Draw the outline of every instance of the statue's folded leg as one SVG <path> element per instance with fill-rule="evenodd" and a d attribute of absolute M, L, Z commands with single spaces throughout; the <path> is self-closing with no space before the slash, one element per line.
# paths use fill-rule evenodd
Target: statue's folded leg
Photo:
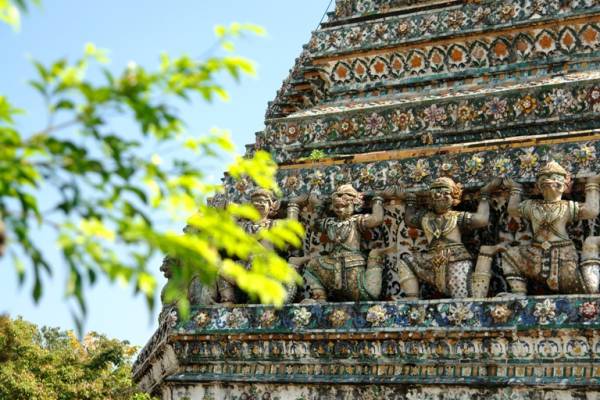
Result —
<path fill-rule="evenodd" d="M 580 265 L 584 288 L 588 294 L 593 294 L 599 293 L 600 279 L 600 260 L 599 256 L 600 236 L 591 236 L 586 239 L 583 246 L 582 255 L 582 260 Z"/>
<path fill-rule="evenodd" d="M 476 263 L 475 270 L 472 276 L 472 297 L 479 298 L 484 298 L 488 296 L 489 286 L 492 274 L 491 271 L 492 263 L 494 255 L 498 252 L 504 250 L 504 247 L 500 245 L 494 246 L 481 246 L 478 258 Z"/>
<path fill-rule="evenodd" d="M 518 266 L 525 263 L 521 256 L 519 247 L 511 247 L 507 252 L 503 253 L 501 261 L 502 269 L 505 277 L 510 287 L 512 293 L 519 294 L 527 294 L 527 282 Z"/>
<path fill-rule="evenodd" d="M 419 280 L 425 281 L 427 283 L 435 285 L 435 280 L 433 276 L 433 271 L 427 269 L 422 266 L 423 262 L 421 259 L 409 254 L 404 254 L 398 258 L 397 264 L 400 287 L 408 298 L 419 298 Z"/>
<path fill-rule="evenodd" d="M 303 276 L 305 284 L 308 287 L 311 299 L 318 302 L 326 302 L 327 298 L 326 290 L 324 286 L 315 271 L 316 268 L 319 268 L 318 260 L 314 259 L 309 262 L 304 271 Z"/>
<path fill-rule="evenodd" d="M 219 295 L 220 299 L 220 303 L 232 304 L 236 304 L 235 288 L 234 284 L 230 283 L 226 279 L 222 278 L 217 278 L 217 288 Z"/>
<path fill-rule="evenodd" d="M 384 263 L 384 254 L 392 254 L 396 252 L 396 247 L 389 247 L 391 248 L 378 249 L 374 249 L 370 251 L 367 262 L 367 266 L 362 278 L 361 287 L 361 297 L 365 300 L 378 300 L 382 289 L 382 278 Z"/>

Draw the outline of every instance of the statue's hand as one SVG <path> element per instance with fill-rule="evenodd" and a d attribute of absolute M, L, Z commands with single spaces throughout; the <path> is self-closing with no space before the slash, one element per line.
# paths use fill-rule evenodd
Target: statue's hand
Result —
<path fill-rule="evenodd" d="M 387 200 L 397 197 L 396 195 L 397 191 L 397 188 L 395 187 L 389 187 L 384 190 L 380 192 L 379 191 L 380 196 Z"/>
<path fill-rule="evenodd" d="M 502 185 L 503 181 L 501 178 L 495 178 L 490 181 L 490 182 L 483 186 L 480 190 L 483 193 L 489 193 L 497 189 Z"/>
<path fill-rule="evenodd" d="M 588 183 L 600 184 L 600 175 L 596 175 L 587 178 L 586 181 Z"/>
<path fill-rule="evenodd" d="M 322 202 L 319 198 L 318 193 L 314 192 L 311 192 L 308 198 L 308 201 L 310 205 L 314 206 L 318 206 L 322 204 Z"/>
<path fill-rule="evenodd" d="M 512 188 L 522 189 L 523 186 L 517 182 L 510 178 L 504 178 L 502 181 L 503 185 L 508 189 L 514 189 Z"/>
<path fill-rule="evenodd" d="M 300 195 L 299 196 L 293 197 L 289 199 L 288 200 L 289 203 L 293 203 L 298 205 L 302 205 L 306 203 L 309 199 L 309 195 L 306 193 Z"/>

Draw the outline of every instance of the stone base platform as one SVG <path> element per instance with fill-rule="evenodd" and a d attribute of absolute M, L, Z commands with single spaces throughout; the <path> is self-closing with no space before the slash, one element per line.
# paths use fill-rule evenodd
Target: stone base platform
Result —
<path fill-rule="evenodd" d="M 219 306 L 194 308 L 189 320 L 181 322 L 175 313 L 164 323 L 141 352 L 134 368 L 134 377 L 143 389 L 167 400 L 200 399 L 256 400 L 363 399 L 503 399 L 600 399 L 600 296 L 578 295 L 510 298 L 350 303 L 331 303 L 316 305 L 292 304 L 279 309 L 255 305 L 228 307 Z"/>

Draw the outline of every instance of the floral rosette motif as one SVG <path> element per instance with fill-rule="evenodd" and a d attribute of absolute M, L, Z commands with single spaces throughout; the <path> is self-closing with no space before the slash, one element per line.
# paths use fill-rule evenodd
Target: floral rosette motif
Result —
<path fill-rule="evenodd" d="M 586 167 L 590 165 L 596 158 L 596 152 L 595 148 L 586 144 L 575 149 L 572 154 L 576 162 L 582 166 Z"/>
<path fill-rule="evenodd" d="M 598 87 L 593 87 L 589 92 L 587 98 L 588 102 L 591 106 L 593 111 L 596 112 L 600 111 L 600 88 Z"/>
<path fill-rule="evenodd" d="M 484 107 L 484 111 L 485 115 L 492 117 L 496 121 L 503 119 L 507 116 L 508 109 L 507 100 L 495 97 L 485 103 Z"/>
<path fill-rule="evenodd" d="M 376 179 L 375 175 L 376 171 L 372 168 L 366 167 L 360 170 L 358 179 L 361 184 L 365 186 L 371 185 L 375 180 Z"/>
<path fill-rule="evenodd" d="M 493 321 L 498 324 L 501 323 L 506 323 L 513 314 L 512 310 L 505 304 L 497 304 L 490 309 L 490 315 Z"/>
<path fill-rule="evenodd" d="M 336 309 L 330 314 L 328 319 L 333 327 L 338 328 L 339 328 L 345 325 L 346 321 L 350 318 L 349 316 L 344 310 Z"/>
<path fill-rule="evenodd" d="M 388 318 L 387 312 L 383 306 L 379 305 L 374 305 L 367 310 L 366 320 L 373 326 L 379 326 L 383 325 Z"/>
<path fill-rule="evenodd" d="M 341 136 L 347 138 L 353 136 L 357 131 L 357 126 L 356 122 L 352 119 L 344 119 L 342 120 L 337 122 L 336 126 L 337 130 L 340 135 Z"/>
<path fill-rule="evenodd" d="M 416 307 L 412 307 L 407 311 L 406 315 L 410 323 L 416 325 L 421 323 L 425 320 L 426 314 L 425 310 L 422 308 Z"/>
<path fill-rule="evenodd" d="M 224 318 L 226 326 L 232 329 L 238 329 L 245 325 L 248 321 L 242 310 L 238 308 L 236 308 L 231 311 L 225 314 L 225 318 Z"/>
<path fill-rule="evenodd" d="M 396 28 L 396 32 L 399 37 L 402 37 L 409 33 L 411 29 L 411 24 L 408 19 L 404 19 L 398 24 Z"/>
<path fill-rule="evenodd" d="M 415 182 L 421 182 L 425 178 L 431 174 L 428 163 L 425 159 L 419 159 L 416 163 L 412 165 L 408 165 L 409 175 L 411 179 Z"/>
<path fill-rule="evenodd" d="M 208 314 L 204 312 L 199 312 L 194 318 L 194 323 L 195 321 L 197 328 L 201 328 L 205 327 L 209 323 L 211 319 L 209 315 Z"/>
<path fill-rule="evenodd" d="M 407 131 L 413 126 L 415 121 L 413 113 L 409 110 L 404 112 L 396 111 L 392 114 L 391 118 L 395 128 L 401 131 Z"/>
<path fill-rule="evenodd" d="M 465 20 L 465 15 L 462 11 L 458 10 L 457 10 L 450 12 L 447 17 L 447 26 L 454 30 L 457 30 L 461 28 Z"/>
<path fill-rule="evenodd" d="M 300 128 L 297 124 L 293 123 L 291 123 L 286 126 L 285 127 L 284 134 L 288 141 L 291 142 L 295 141 L 299 138 L 300 134 Z"/>
<path fill-rule="evenodd" d="M 294 324 L 298 327 L 304 327 L 309 324 L 312 316 L 311 312 L 308 309 L 304 308 L 297 308 L 292 311 L 293 319 L 292 317 Z"/>
<path fill-rule="evenodd" d="M 516 10 L 514 5 L 507 3 L 501 7 L 498 14 L 501 21 L 506 22 L 510 21 L 516 14 Z"/>
<path fill-rule="evenodd" d="M 275 311 L 270 309 L 266 309 L 262 314 L 259 321 L 262 328 L 268 328 L 272 327 L 277 319 L 277 317 Z"/>
<path fill-rule="evenodd" d="M 242 178 L 238 180 L 237 179 L 234 185 L 235 189 L 242 194 L 247 192 L 250 187 L 250 184 L 247 179 L 243 178 Z"/>
<path fill-rule="evenodd" d="M 530 95 L 526 95 L 518 100 L 514 106 L 516 115 L 528 115 L 534 112 L 538 106 L 538 102 L 535 98 Z"/>
<path fill-rule="evenodd" d="M 471 175 L 475 175 L 479 173 L 483 168 L 483 165 L 484 159 L 478 156 L 473 156 L 468 160 L 466 162 L 465 169 L 467 173 Z"/>
<path fill-rule="evenodd" d="M 473 311 L 471 309 L 468 305 L 463 303 L 461 303 L 454 305 L 450 305 L 447 315 L 448 321 L 450 321 L 453 325 L 458 326 L 463 325 L 469 321 L 474 317 Z"/>
<path fill-rule="evenodd" d="M 584 302 L 579 308 L 579 312 L 581 316 L 587 320 L 590 320 L 594 318 L 599 314 L 600 310 L 599 305 L 593 302 Z"/>
<path fill-rule="evenodd" d="M 315 171 L 310 178 L 310 184 L 314 187 L 319 187 L 323 185 L 325 181 L 325 175 L 320 171 Z"/>
<path fill-rule="evenodd" d="M 439 170 L 439 174 L 440 176 L 453 177 L 456 173 L 457 168 L 455 164 L 447 162 L 445 162 L 440 165 Z"/>
<path fill-rule="evenodd" d="M 512 163 L 510 159 L 506 158 L 500 158 L 494 161 L 494 168 L 496 172 L 500 175 L 504 175 L 508 173 L 511 169 Z"/>
<path fill-rule="evenodd" d="M 382 116 L 377 113 L 373 113 L 366 118 L 364 124 L 367 133 L 374 135 L 381 133 L 383 128 L 385 124 L 385 120 Z"/>
<path fill-rule="evenodd" d="M 285 178 L 283 185 L 288 190 L 292 191 L 296 190 L 299 186 L 300 184 L 300 180 L 298 176 L 296 175 L 290 175 Z"/>
<path fill-rule="evenodd" d="M 475 111 L 472 106 L 471 106 L 467 103 L 466 103 L 459 105 L 459 106 L 457 110 L 457 117 L 458 121 L 464 123 L 472 121 L 476 118 L 477 115 Z"/>
<path fill-rule="evenodd" d="M 311 137 L 317 140 L 321 140 L 325 137 L 326 133 L 326 129 L 324 124 L 322 121 L 318 120 L 309 125 L 309 132 Z"/>
<path fill-rule="evenodd" d="M 572 108 L 575 104 L 575 100 L 570 92 L 564 89 L 560 88 L 561 89 L 555 89 L 550 93 L 545 96 L 544 102 L 552 113 L 561 114 L 570 113 Z"/>
<path fill-rule="evenodd" d="M 422 113 L 423 120 L 427 122 L 429 126 L 434 127 L 443 124 L 447 119 L 447 115 L 446 110 L 442 107 L 437 106 L 436 104 L 432 104 L 432 105 L 424 109 Z"/>
<path fill-rule="evenodd" d="M 544 325 L 548 324 L 552 322 L 556 319 L 556 312 L 557 310 L 555 302 L 550 299 L 546 299 L 541 303 L 536 303 L 533 314 L 537 319 L 540 324 Z"/>
<path fill-rule="evenodd" d="M 531 172 L 536 168 L 539 159 L 537 155 L 532 152 L 526 152 L 526 153 L 519 156 L 520 163 L 520 167 L 522 171 Z"/>

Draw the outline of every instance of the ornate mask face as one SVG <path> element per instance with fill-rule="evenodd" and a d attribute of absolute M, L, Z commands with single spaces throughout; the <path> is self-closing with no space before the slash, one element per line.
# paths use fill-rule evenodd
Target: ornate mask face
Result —
<path fill-rule="evenodd" d="M 332 208 L 334 212 L 340 219 L 344 219 L 348 218 L 353 215 L 354 211 L 354 204 L 355 198 L 351 195 L 347 193 L 343 193 L 335 192 L 332 197 Z"/>
<path fill-rule="evenodd" d="M 272 201 L 268 196 L 260 195 L 256 195 L 251 198 L 252 204 L 260 214 L 262 219 L 267 218 L 271 211 Z"/>
<path fill-rule="evenodd" d="M 556 173 L 544 173 L 538 176 L 537 185 L 545 200 L 550 200 L 554 199 L 558 196 L 562 195 L 566 188 L 566 177 L 560 174 Z"/>
<path fill-rule="evenodd" d="M 435 213 L 442 214 L 446 212 L 452 208 L 454 201 L 452 190 L 450 187 L 439 186 L 431 188 L 431 195 L 432 205 Z"/>

